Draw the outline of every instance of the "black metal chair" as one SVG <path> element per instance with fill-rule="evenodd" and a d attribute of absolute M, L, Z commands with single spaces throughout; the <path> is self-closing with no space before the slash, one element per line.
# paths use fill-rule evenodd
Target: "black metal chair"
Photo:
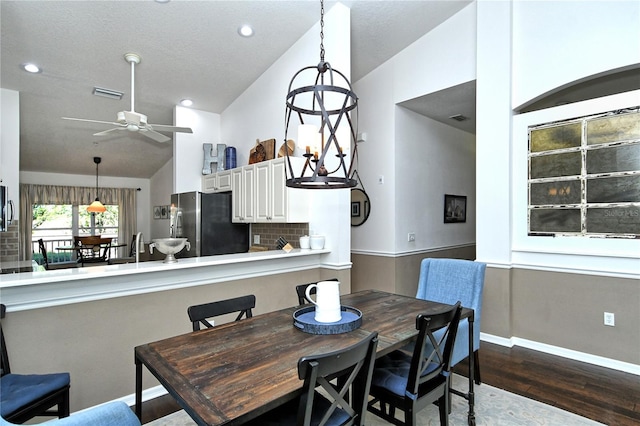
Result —
<path fill-rule="evenodd" d="M 301 396 L 270 411 L 249 422 L 249 426 L 317 425 L 335 426 L 340 425 L 364 425 L 368 395 L 378 340 L 378 334 L 374 332 L 359 342 L 345 349 L 329 353 L 302 357 L 298 362 L 298 376 L 304 383 Z M 337 377 L 341 378 L 335 385 L 332 380 Z M 351 397 L 347 394 L 352 387 Z"/>
<path fill-rule="evenodd" d="M 70 377 L 69 373 L 25 375 L 11 373 L 3 331 L 0 322 L 1 364 L 0 389 L 0 416 L 8 422 L 21 424 L 37 416 L 56 416 L 60 418 L 69 417 L 69 399 Z M 6 307 L 3 303 L 0 307 L 0 318 L 5 318 Z M 57 405 L 57 410 L 52 409 Z"/>
<path fill-rule="evenodd" d="M 370 392 L 372 398 L 368 404 L 368 410 L 384 420 L 399 426 L 416 426 L 417 413 L 428 405 L 437 401 L 441 425 L 448 425 L 449 403 L 449 387 L 450 361 L 462 309 L 459 301 L 450 309 L 438 313 L 417 315 L 416 327 L 419 331 L 413 353 L 397 350 L 377 360 L 375 364 Z M 404 420 L 396 419 L 395 414 L 396 408 L 404 412 Z M 440 339 L 433 336 L 437 330 L 446 330 Z"/>
<path fill-rule="evenodd" d="M 306 297 L 306 290 L 309 285 L 315 284 L 318 282 L 310 282 L 312 283 L 301 284 L 296 286 L 296 291 L 298 299 L 298 304 L 301 305 L 311 303 Z M 324 280 L 322 281 L 338 281 L 338 278 L 332 278 Z M 312 288 L 310 294 L 316 294 L 317 292 L 316 288 Z"/>
<path fill-rule="evenodd" d="M 49 271 L 49 265 L 47 256 L 47 252 L 43 239 L 38 239 L 39 250 L 43 258 L 43 265 L 47 271 L 48 269 Z"/>
<path fill-rule="evenodd" d="M 238 312 L 238 315 L 234 321 L 240 321 L 245 315 L 247 319 L 252 317 L 252 309 L 255 308 L 256 299 L 255 295 L 246 295 L 240 297 L 197 305 L 190 306 L 187 310 L 188 315 L 193 327 L 193 331 L 200 331 L 200 323 L 209 328 L 214 326 L 207 319 L 218 316 Z"/>
<path fill-rule="evenodd" d="M 114 258 L 109 257 L 107 261 L 108 265 L 116 264 L 120 264 L 131 263 L 136 261 L 136 233 L 132 237 L 129 247 L 129 251 L 128 256 L 124 257 L 120 257 Z"/>
<path fill-rule="evenodd" d="M 42 266 L 44 266 L 45 270 L 53 270 L 70 268 L 78 266 L 75 261 L 69 261 L 55 262 L 49 263 L 48 257 L 48 253 L 46 249 L 46 246 L 43 239 L 38 239 L 39 250 L 43 258 L 43 262 Z"/>

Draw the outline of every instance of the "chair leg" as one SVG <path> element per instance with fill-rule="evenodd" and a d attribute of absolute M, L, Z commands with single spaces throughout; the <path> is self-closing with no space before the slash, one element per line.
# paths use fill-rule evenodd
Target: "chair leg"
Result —
<path fill-rule="evenodd" d="M 450 412 L 451 408 L 450 401 L 450 394 L 451 393 L 447 392 L 448 396 L 444 394 L 438 401 L 439 410 L 440 424 L 442 426 L 448 426 L 448 416 Z"/>
<path fill-rule="evenodd" d="M 59 404 L 58 408 L 59 412 L 59 418 L 69 417 L 70 413 L 70 397 L 69 388 L 67 388 L 67 389 L 63 396 L 62 400 Z"/>
<path fill-rule="evenodd" d="M 475 350 L 473 355 L 474 357 L 474 376 L 475 384 L 480 385 L 481 383 L 480 367 L 479 356 L 479 350 Z"/>
<path fill-rule="evenodd" d="M 405 411 L 405 425 L 408 426 L 417 426 L 417 414 L 415 409 L 411 408 L 410 408 Z"/>

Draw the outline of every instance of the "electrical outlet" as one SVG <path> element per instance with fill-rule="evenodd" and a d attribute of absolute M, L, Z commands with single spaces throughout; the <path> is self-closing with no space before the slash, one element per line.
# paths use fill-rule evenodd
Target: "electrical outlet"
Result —
<path fill-rule="evenodd" d="M 256 244 L 260 244 L 260 235 L 254 235 L 253 238 L 253 243 Z"/>
<path fill-rule="evenodd" d="M 613 313 L 608 312 L 604 312 L 604 325 L 609 326 L 615 326 L 615 314 Z"/>
<path fill-rule="evenodd" d="M 407 241 L 410 242 L 415 242 L 415 237 L 416 239 L 415 233 L 408 233 L 408 236 Z"/>

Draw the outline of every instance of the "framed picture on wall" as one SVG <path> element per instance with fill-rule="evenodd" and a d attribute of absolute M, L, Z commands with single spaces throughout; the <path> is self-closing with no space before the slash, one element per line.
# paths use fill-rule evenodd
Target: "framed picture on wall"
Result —
<path fill-rule="evenodd" d="M 462 223 L 466 222 L 466 202 L 467 198 L 466 196 L 445 194 L 444 199 L 444 223 Z"/>
<path fill-rule="evenodd" d="M 169 206 L 168 206 L 164 205 L 166 206 L 161 206 L 161 218 L 164 219 L 168 219 L 168 216 Z"/>
<path fill-rule="evenodd" d="M 156 219 L 161 219 L 161 206 L 154 206 L 153 211 L 153 218 Z"/>

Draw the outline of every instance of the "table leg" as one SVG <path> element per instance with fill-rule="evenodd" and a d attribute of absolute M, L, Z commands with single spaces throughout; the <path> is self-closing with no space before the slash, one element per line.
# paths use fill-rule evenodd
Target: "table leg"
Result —
<path fill-rule="evenodd" d="M 139 420 L 141 420 L 142 410 L 142 363 L 136 355 L 135 360 L 136 374 L 135 397 L 135 413 Z"/>
<path fill-rule="evenodd" d="M 474 397 L 474 383 L 475 379 L 474 377 L 475 373 L 474 356 L 474 328 L 473 330 L 474 323 L 473 316 L 468 319 L 469 325 L 469 354 L 468 358 L 469 368 L 468 379 L 469 383 L 468 402 L 469 406 L 468 417 L 468 422 L 469 426 L 475 426 Z"/>

